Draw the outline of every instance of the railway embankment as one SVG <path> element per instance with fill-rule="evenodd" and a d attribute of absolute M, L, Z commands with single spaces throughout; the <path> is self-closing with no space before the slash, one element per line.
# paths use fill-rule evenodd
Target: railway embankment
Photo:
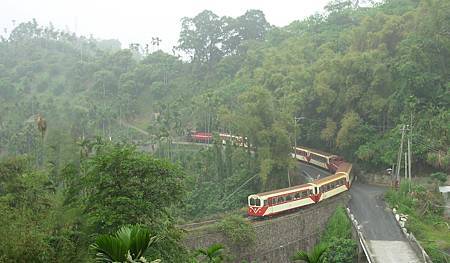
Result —
<path fill-rule="evenodd" d="M 249 244 L 237 244 L 230 240 L 224 232 L 220 230 L 216 223 L 198 225 L 198 227 L 189 226 L 186 230 L 187 232 L 184 243 L 189 249 L 196 249 L 208 247 L 216 243 L 225 244 L 231 254 L 234 261 L 239 262 L 246 260 L 249 262 L 290 262 L 293 255 L 299 250 L 308 250 L 318 243 L 320 236 L 324 230 L 328 221 L 338 206 L 347 206 L 350 199 L 349 195 L 345 193 L 322 202 L 302 209 L 294 213 L 289 214 L 261 221 L 253 221 L 252 225 L 255 235 L 254 241 Z"/>

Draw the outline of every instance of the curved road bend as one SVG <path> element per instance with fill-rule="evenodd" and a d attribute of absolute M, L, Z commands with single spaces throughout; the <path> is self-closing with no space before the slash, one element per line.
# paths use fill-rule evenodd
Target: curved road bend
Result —
<path fill-rule="evenodd" d="M 362 232 L 369 245 L 371 251 L 377 263 L 411 263 L 422 262 L 413 251 L 397 223 L 391 211 L 387 208 L 383 197 L 384 193 L 387 188 L 383 187 L 355 183 L 350 190 L 351 198 L 349 206 L 357 221 L 362 227 Z"/>

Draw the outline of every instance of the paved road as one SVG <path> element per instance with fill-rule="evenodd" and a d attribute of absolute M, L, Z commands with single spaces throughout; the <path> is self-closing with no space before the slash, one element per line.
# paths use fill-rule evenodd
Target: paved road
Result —
<path fill-rule="evenodd" d="M 310 182 L 318 177 L 321 178 L 325 177 L 330 175 L 330 173 L 322 169 L 315 166 L 304 163 L 299 161 L 295 170 L 290 176 L 291 176 L 291 184 L 294 185 L 298 185 Z"/>
<path fill-rule="evenodd" d="M 362 232 L 369 244 L 371 252 L 375 255 L 376 262 L 383 263 L 410 263 L 421 262 L 416 255 L 405 238 L 393 215 L 386 206 L 383 198 L 386 188 L 382 187 L 368 185 L 355 183 L 351 188 L 350 193 L 352 198 L 349 205 L 352 212 L 359 223 L 362 227 Z"/>

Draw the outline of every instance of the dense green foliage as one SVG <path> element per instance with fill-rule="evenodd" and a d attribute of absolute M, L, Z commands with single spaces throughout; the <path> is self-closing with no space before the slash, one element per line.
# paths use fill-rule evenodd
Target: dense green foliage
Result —
<path fill-rule="evenodd" d="M 338 207 L 330 218 L 327 223 L 326 229 L 321 237 L 321 242 L 327 243 L 331 243 L 334 238 L 352 239 L 352 226 L 350 221 L 347 215 L 346 216 L 345 208 L 341 207 Z"/>
<path fill-rule="evenodd" d="M 295 255 L 294 260 L 302 260 L 306 262 L 331 263 L 347 263 L 356 261 L 357 245 L 352 236 L 352 226 L 350 220 L 346 214 L 344 207 L 338 207 L 328 221 L 319 243 L 309 252 L 304 251 L 300 251 Z"/>
<path fill-rule="evenodd" d="M 386 199 L 391 206 L 396 208 L 401 213 L 408 215 L 408 219 L 406 223 L 406 228 L 414 234 L 434 262 L 450 262 L 450 257 L 447 255 L 450 248 L 450 231 L 449 227 L 450 221 L 443 216 L 444 201 L 442 195 L 421 185 L 411 184 L 405 182 L 400 185 L 399 191 L 391 190 L 386 193 Z"/>
<path fill-rule="evenodd" d="M 5 159 L 0 168 L 0 208 L 3 216 L 0 223 L 1 260 L 13 262 L 44 261 L 81 261 L 87 258 L 87 247 L 94 235 L 111 233 L 124 224 L 143 223 L 163 239 L 149 250 L 152 256 L 173 262 L 181 261 L 185 253 L 179 244 L 180 233 L 174 226 L 176 220 L 189 220 L 245 206 L 247 194 L 287 186 L 290 147 L 295 143 L 336 153 L 369 169 L 387 168 L 395 162 L 402 124 L 413 123 L 413 168 L 431 167 L 442 182 L 450 166 L 450 4 L 448 0 L 386 0 L 371 7 L 359 7 L 356 1 L 334 0 L 327 5 L 324 12 L 280 28 L 271 26 L 261 11 L 251 10 L 236 18 L 221 17 L 208 10 L 182 20 L 179 42 L 173 55 L 158 51 L 151 53 L 137 45 L 121 50 L 115 40 L 101 41 L 58 30 L 51 26 L 39 26 L 35 20 L 20 24 L 8 34 L 0 36 L 0 159 Z M 211 148 L 201 149 L 176 144 L 192 129 L 210 132 L 221 131 L 244 136 L 254 151 L 214 142 Z M 137 152 L 133 147 L 115 144 L 124 141 L 153 152 L 152 157 Z M 155 158 L 178 162 L 184 171 L 167 162 Z M 45 118 L 46 129 L 37 120 L 39 114 Z M 295 126 L 294 117 L 303 117 Z"/>
<path fill-rule="evenodd" d="M 320 244 L 325 244 L 327 248 L 323 255 L 323 262 L 336 263 L 343 263 L 352 262 L 355 260 L 357 251 L 357 245 L 352 236 L 352 226 L 350 220 L 347 215 L 344 207 L 338 207 L 330 218 L 328 222 L 324 232 L 320 240 Z"/>
<path fill-rule="evenodd" d="M 75 261 L 86 256 L 87 250 L 83 245 L 86 241 L 86 234 L 82 233 L 80 227 L 84 219 L 80 215 L 80 208 L 65 207 L 61 193 L 50 179 L 48 174 L 42 171 L 33 171 L 27 164 L 27 159 L 12 159 L 0 163 L 0 220 L 0 241 L 2 245 L 0 249 L 0 262 L 50 262 Z"/>
<path fill-rule="evenodd" d="M 175 220 L 170 212 L 172 207 L 179 206 L 185 191 L 182 183 L 183 179 L 179 168 L 165 161 L 158 160 L 138 151 L 133 146 L 103 143 L 97 146 L 96 152 L 85 158 L 77 165 L 69 165 L 60 173 L 65 180 L 65 184 L 58 184 L 51 180 L 51 172 L 30 169 L 25 159 L 12 159 L 0 163 L 0 207 L 2 215 L 0 229 L 0 240 L 2 240 L 1 257 L 2 261 L 11 262 L 68 262 L 87 260 L 88 245 L 97 234 L 109 233 L 126 224 L 144 224 L 151 228 L 151 234 L 159 236 L 160 240 L 147 249 L 147 254 L 152 258 L 159 258 L 172 262 L 184 262 L 188 254 L 180 243 L 181 233 L 175 226 Z"/>

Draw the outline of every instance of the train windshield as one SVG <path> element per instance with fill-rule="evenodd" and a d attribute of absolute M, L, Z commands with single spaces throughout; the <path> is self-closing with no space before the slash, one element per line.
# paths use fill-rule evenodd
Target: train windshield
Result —
<path fill-rule="evenodd" d="M 258 198 L 253 198 L 253 197 L 249 199 L 249 205 L 252 206 L 261 206 L 261 200 Z"/>

